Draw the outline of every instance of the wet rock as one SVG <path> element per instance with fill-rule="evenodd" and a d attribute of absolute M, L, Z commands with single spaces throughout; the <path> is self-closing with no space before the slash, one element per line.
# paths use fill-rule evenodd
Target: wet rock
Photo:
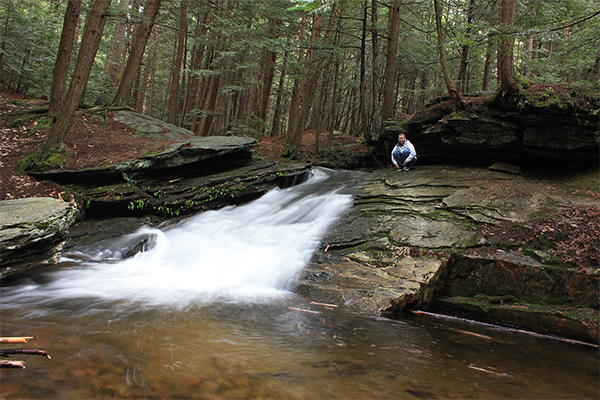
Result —
<path fill-rule="evenodd" d="M 177 217 L 212 209 L 217 209 L 227 205 L 237 205 L 256 199 L 275 187 L 284 187 L 301 182 L 308 177 L 311 168 L 310 164 L 299 163 L 283 164 L 253 160 L 240 167 L 208 175 L 188 175 L 175 178 L 164 177 L 159 174 L 153 177 L 131 180 L 122 179 L 121 182 L 98 186 L 93 182 L 71 184 L 67 186 L 72 192 L 80 193 L 88 218 L 129 217 L 144 216 Z"/>
<path fill-rule="evenodd" d="M 593 197 L 576 196 L 559 182 L 499 172 L 483 168 L 436 166 L 418 166 L 407 172 L 397 172 L 392 168 L 380 170 L 365 176 L 365 180 L 356 188 L 353 207 L 345 212 L 323 238 L 322 246 L 298 279 L 298 292 L 316 301 L 341 305 L 363 312 L 388 315 L 400 313 L 406 308 L 427 309 L 440 296 L 460 296 L 474 299 L 488 297 L 506 301 L 545 305 L 544 313 L 554 313 L 552 307 L 570 307 L 577 311 L 598 307 L 599 275 L 591 275 L 563 267 L 549 266 L 525 256 L 521 250 L 505 251 L 491 247 L 479 234 L 482 229 L 508 221 L 526 224 L 532 216 L 543 214 L 569 204 L 600 205 Z M 569 337 L 589 337 L 597 327 L 597 318 L 571 319 L 561 322 L 560 334 Z M 478 312 L 469 313 L 470 305 L 464 311 L 471 318 L 529 328 L 531 324 L 520 325 L 517 316 L 510 319 L 498 311 L 482 315 Z M 556 319 L 539 317 L 538 331 L 556 332 L 550 325 Z"/>
<path fill-rule="evenodd" d="M 522 328 L 534 332 L 559 336 L 589 343 L 597 344 L 600 336 L 600 327 L 597 310 L 589 308 L 561 307 L 554 307 L 529 304 L 514 305 L 510 304 L 491 304 L 489 300 L 464 297 L 450 297 L 444 296 L 435 299 L 428 307 L 429 311 L 477 320 L 506 326 Z"/>
<path fill-rule="evenodd" d="M 78 211 L 75 205 L 47 197 L 42 198 L 31 198 L 0 201 L 0 279 L 19 276 L 36 267 L 53 261 L 61 250 L 68 229 L 78 216 Z"/>
<path fill-rule="evenodd" d="M 491 169 L 489 170 L 503 172 L 513 174 L 520 175 L 522 172 L 520 167 L 515 165 L 510 164 L 501 162 L 496 162 L 488 168 Z"/>
<path fill-rule="evenodd" d="M 447 265 L 448 270 L 444 288 L 444 295 L 466 297 L 484 296 L 509 297 L 514 301 L 521 300 L 538 304 L 557 304 L 568 303 L 573 306 L 580 306 L 597 309 L 600 296 L 600 276 L 579 272 L 572 269 L 563 269 L 543 265 L 517 252 L 497 250 L 478 255 L 466 255 L 454 254 Z"/>

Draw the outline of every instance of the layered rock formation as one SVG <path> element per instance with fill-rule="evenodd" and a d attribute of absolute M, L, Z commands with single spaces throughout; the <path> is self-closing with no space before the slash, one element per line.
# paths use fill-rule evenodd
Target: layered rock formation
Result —
<path fill-rule="evenodd" d="M 451 163 L 465 165 L 479 165 L 488 166 L 497 161 L 520 165 L 525 168 L 534 169 L 563 171 L 597 167 L 599 162 L 598 139 L 600 132 L 600 118 L 597 114 L 597 109 L 600 105 L 588 104 L 584 107 L 576 107 L 568 103 L 556 105 L 535 105 L 526 100 L 501 107 L 493 107 L 487 104 L 484 98 L 472 97 L 466 99 L 467 109 L 456 111 L 450 101 L 444 101 L 432 105 L 406 122 L 395 120 L 387 121 L 384 128 L 384 147 L 390 152 L 399 132 L 405 132 L 417 149 L 421 163 Z"/>
<path fill-rule="evenodd" d="M 535 216 L 551 214 L 567 204 L 600 205 L 594 198 L 575 192 L 567 182 L 530 178 L 477 168 L 437 166 L 418 166 L 407 172 L 397 172 L 392 168 L 375 171 L 356 195 L 354 205 L 325 237 L 322 246 L 298 282 L 299 292 L 317 301 L 336 303 L 364 312 L 392 315 L 402 312 L 405 308 L 431 309 L 478 318 L 485 321 L 516 326 L 536 331 L 556 334 L 590 342 L 597 342 L 599 329 L 597 312 L 600 276 L 553 262 L 529 250 L 525 244 L 515 243 L 513 248 L 501 248 L 490 243 L 480 234 L 483 229 L 509 221 L 527 225 Z M 512 308 L 510 313 L 496 311 L 502 304 Z M 530 318 L 539 314 L 545 318 Z"/>
<path fill-rule="evenodd" d="M 78 216 L 78 210 L 74 204 L 47 197 L 45 198 L 31 198 L 0 201 L 0 279 L 12 276 L 19 276 L 34 268 L 53 261 L 60 252 L 69 228 Z"/>

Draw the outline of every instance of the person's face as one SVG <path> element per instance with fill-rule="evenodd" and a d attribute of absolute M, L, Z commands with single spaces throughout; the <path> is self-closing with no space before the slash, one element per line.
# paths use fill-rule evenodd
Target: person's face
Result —
<path fill-rule="evenodd" d="M 403 145 L 406 140 L 406 137 L 402 134 L 398 136 L 398 141 L 400 145 Z"/>

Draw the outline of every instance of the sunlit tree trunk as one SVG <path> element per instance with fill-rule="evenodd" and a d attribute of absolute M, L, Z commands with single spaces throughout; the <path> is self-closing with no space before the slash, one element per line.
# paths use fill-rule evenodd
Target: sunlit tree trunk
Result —
<path fill-rule="evenodd" d="M 53 71 L 52 86 L 51 84 L 48 115 L 53 121 L 58 114 L 63 103 L 66 91 L 71 59 L 81 8 L 81 0 L 69 0 L 65 14 L 58 53 Z"/>
<path fill-rule="evenodd" d="M 281 132 L 281 118 L 282 106 L 283 94 L 285 86 L 285 79 L 287 72 L 287 67 L 288 51 L 285 51 L 283 58 L 283 62 L 280 73 L 277 95 L 273 117 L 271 132 L 271 136 L 280 136 Z"/>
<path fill-rule="evenodd" d="M 158 30 L 154 30 L 149 41 L 147 62 L 140 80 L 140 89 L 138 93 L 137 108 L 140 112 L 150 116 L 152 116 L 155 90 L 155 78 L 157 63 L 158 42 L 159 36 Z"/>
<path fill-rule="evenodd" d="M 526 49 L 525 47 L 526 55 L 526 62 L 527 62 L 524 73 L 524 76 L 529 77 L 531 77 L 532 72 L 531 69 L 531 63 L 533 59 L 534 38 L 532 36 L 528 36 L 526 40 Z"/>
<path fill-rule="evenodd" d="M 487 44 L 486 45 L 486 53 L 482 81 L 482 91 L 487 91 L 489 87 L 489 81 L 492 56 L 492 39 L 488 36 L 486 40 Z"/>

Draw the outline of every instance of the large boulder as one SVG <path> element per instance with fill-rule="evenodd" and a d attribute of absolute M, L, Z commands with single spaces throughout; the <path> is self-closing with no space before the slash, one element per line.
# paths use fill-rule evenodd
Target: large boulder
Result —
<path fill-rule="evenodd" d="M 3 279 L 24 274 L 31 269 L 54 261 L 61 250 L 69 228 L 74 222 L 78 215 L 78 211 L 74 204 L 47 197 L 33 198 L 17 199 L 0 201 L 0 278 Z"/>

